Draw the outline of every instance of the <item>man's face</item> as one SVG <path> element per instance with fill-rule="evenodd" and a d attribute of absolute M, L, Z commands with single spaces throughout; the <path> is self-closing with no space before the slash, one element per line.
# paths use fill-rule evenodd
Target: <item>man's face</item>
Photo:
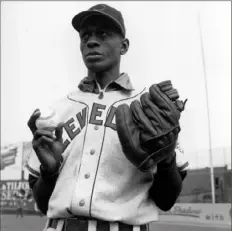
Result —
<path fill-rule="evenodd" d="M 119 33 L 114 23 L 110 21 L 110 20 L 103 16 L 91 16 L 85 20 L 82 25 L 80 31 L 80 38 L 81 42 L 80 45 L 80 49 L 82 54 L 83 60 L 87 68 L 94 72 L 100 72 L 108 70 L 119 64 L 120 60 L 122 45 L 122 41 L 123 39 Z"/>

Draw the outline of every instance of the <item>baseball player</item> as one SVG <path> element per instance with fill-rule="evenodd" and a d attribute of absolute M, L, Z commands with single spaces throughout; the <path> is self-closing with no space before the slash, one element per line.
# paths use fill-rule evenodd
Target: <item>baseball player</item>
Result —
<path fill-rule="evenodd" d="M 25 216 L 24 215 L 23 211 L 24 207 L 24 203 L 23 198 L 19 198 L 15 201 L 17 202 L 16 217 L 16 218 L 21 217 Z"/>
<path fill-rule="evenodd" d="M 46 117 L 39 109 L 35 110 L 28 121 L 28 125 L 33 135 L 33 152 L 28 163 L 29 174 L 29 183 L 38 207 L 49 219 L 44 230 L 69 231 L 79 230 L 98 231 L 148 231 L 149 223 L 159 220 L 158 209 L 166 211 L 173 206 L 181 191 L 182 182 L 186 175 L 187 162 L 183 160 L 183 154 L 178 145 L 178 135 L 180 131 L 179 120 L 185 104 L 179 98 L 177 90 L 173 88 L 171 81 L 167 81 L 147 87 L 134 88 L 130 77 L 125 73 L 120 73 L 120 61 L 122 56 L 126 54 L 129 48 L 129 41 L 126 37 L 126 30 L 121 12 L 105 4 L 98 4 L 76 15 L 72 21 L 72 25 L 79 35 L 80 39 L 80 49 L 84 63 L 88 71 L 88 76 L 82 79 L 77 89 L 52 104 L 50 108 L 51 114 Z"/>

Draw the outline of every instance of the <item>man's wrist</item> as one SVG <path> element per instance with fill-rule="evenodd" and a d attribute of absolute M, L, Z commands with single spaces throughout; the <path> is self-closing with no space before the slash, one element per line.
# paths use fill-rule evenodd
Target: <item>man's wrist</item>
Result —
<path fill-rule="evenodd" d="M 60 166 L 58 167 L 56 171 L 52 172 L 47 171 L 41 164 L 40 166 L 40 171 L 42 179 L 52 181 L 52 180 L 56 180 L 59 174 L 59 170 Z"/>
<path fill-rule="evenodd" d="M 176 153 L 174 152 L 171 154 L 165 159 L 161 162 L 157 164 L 157 170 L 160 171 L 164 171 L 169 169 L 173 167 L 174 164 L 176 164 Z"/>

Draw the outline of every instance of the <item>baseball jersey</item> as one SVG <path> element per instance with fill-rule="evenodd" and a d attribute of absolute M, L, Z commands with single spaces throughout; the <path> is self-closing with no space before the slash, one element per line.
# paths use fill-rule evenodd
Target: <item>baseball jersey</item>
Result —
<path fill-rule="evenodd" d="M 158 209 L 154 202 L 148 197 L 148 192 L 153 182 L 156 166 L 149 172 L 141 172 L 124 156 L 116 130 L 115 119 L 115 113 L 117 106 L 123 103 L 129 104 L 134 100 L 140 98 L 141 94 L 149 90 L 146 87 L 134 88 L 128 75 L 124 72 L 117 80 L 111 83 L 102 91 L 97 82 L 89 77 L 84 78 L 77 89 L 69 94 L 65 97 L 57 101 L 51 106 L 56 113 L 57 117 L 60 122 L 64 122 L 63 137 L 63 141 L 64 151 L 62 155 L 64 160 L 59 172 L 59 176 L 57 180 L 56 185 L 49 201 L 47 215 L 48 218 L 57 218 L 72 217 L 73 215 L 89 217 L 109 221 L 120 221 L 127 224 L 138 225 L 145 224 L 158 220 Z M 40 173 L 40 163 L 37 158 L 35 153 L 33 152 L 29 159 L 28 168 L 31 174 L 38 177 Z M 178 145 L 176 150 L 177 160 L 177 165 L 182 171 L 186 169 L 188 163 L 184 159 L 183 153 Z"/>

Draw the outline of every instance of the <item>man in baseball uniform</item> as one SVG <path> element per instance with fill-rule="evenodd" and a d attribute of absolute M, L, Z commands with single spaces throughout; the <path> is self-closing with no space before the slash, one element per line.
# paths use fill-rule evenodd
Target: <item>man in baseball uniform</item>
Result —
<path fill-rule="evenodd" d="M 172 88 L 170 81 L 148 87 L 134 88 L 130 77 L 125 73 L 120 73 L 120 65 L 121 57 L 126 54 L 129 48 L 129 41 L 126 37 L 126 31 L 122 14 L 117 10 L 105 4 L 98 4 L 76 15 L 71 22 L 80 37 L 80 49 L 84 63 L 88 71 L 88 76 L 82 79 L 77 88 L 66 96 L 52 104 L 50 108 L 51 112 L 47 117 L 37 108 L 27 123 L 33 135 L 33 152 L 27 165 L 30 172 L 29 183 L 38 207 L 49 219 L 44 230 L 71 231 L 136 231 L 148 231 L 148 224 L 159 219 L 158 209 L 166 211 L 173 206 L 181 191 L 182 182 L 186 175 L 187 162 L 183 158 L 183 154 L 177 142 L 177 137 L 180 130 L 178 121 L 183 107 L 182 101 L 178 101 L 178 92 Z M 140 101 L 142 106 L 138 106 Z"/>

